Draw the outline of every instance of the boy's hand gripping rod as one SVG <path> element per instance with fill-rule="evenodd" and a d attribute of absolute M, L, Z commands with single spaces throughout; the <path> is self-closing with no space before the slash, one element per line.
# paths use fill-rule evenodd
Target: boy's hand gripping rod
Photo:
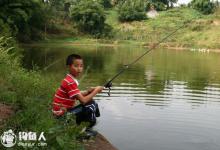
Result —
<path fill-rule="evenodd" d="M 152 47 L 136 59 L 132 62 L 130 64 L 124 65 L 124 67 L 114 76 L 106 83 L 105 82 L 104 87 L 109 89 L 108 94 L 110 96 L 111 89 L 112 85 L 112 81 L 116 78 L 131 66 L 134 64 L 147 54 L 158 46 L 163 42 L 174 34 L 179 30 L 183 28 L 186 24 L 191 22 L 191 21 L 195 19 L 190 19 L 192 20 L 187 21 L 181 26 L 166 36 L 160 40 L 160 41 L 153 45 L 153 47 Z"/>

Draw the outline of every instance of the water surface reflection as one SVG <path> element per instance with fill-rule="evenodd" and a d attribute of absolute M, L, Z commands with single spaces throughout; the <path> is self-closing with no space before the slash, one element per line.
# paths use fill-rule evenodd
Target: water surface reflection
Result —
<path fill-rule="evenodd" d="M 220 146 L 220 65 L 219 54 L 213 53 L 206 54 L 187 51 L 159 50 L 153 51 L 114 81 L 110 97 L 104 92 L 100 94 L 96 97 L 100 107 L 102 115 L 96 128 L 108 138 L 117 147 L 121 150 L 193 150 L 219 150 Z M 92 86 L 98 85 L 102 85 L 120 70 L 123 65 L 127 64 L 143 53 L 146 49 L 134 47 L 120 47 L 116 48 L 106 47 L 82 47 L 60 46 L 46 45 L 48 46 L 27 47 L 25 53 L 24 62 L 24 66 L 31 69 L 34 64 L 45 70 L 44 75 L 56 78 L 58 83 L 65 73 L 65 58 L 68 54 L 75 53 L 79 53 L 84 57 L 87 73 L 81 81 L 81 89 Z"/>

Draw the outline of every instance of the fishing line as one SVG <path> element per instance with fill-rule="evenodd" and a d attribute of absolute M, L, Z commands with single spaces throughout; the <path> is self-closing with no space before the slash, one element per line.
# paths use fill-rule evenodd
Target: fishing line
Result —
<path fill-rule="evenodd" d="M 82 76 L 79 81 L 80 82 L 85 79 L 85 78 L 88 74 L 88 72 L 90 68 L 90 66 L 87 66 L 87 67 L 84 74 Z"/>
<path fill-rule="evenodd" d="M 57 60 L 51 63 L 42 69 L 45 71 L 48 71 L 46 70 L 56 64 L 62 60 L 64 59 L 57 59 Z"/>
<path fill-rule="evenodd" d="M 109 89 L 108 95 L 110 96 L 110 92 L 112 85 L 112 81 L 116 78 L 126 70 L 128 69 L 134 64 L 142 58 L 147 54 L 157 47 L 158 46 L 163 42 L 173 35 L 179 30 L 183 28 L 188 24 L 194 20 L 195 18 L 192 19 L 184 22 L 183 25 L 178 28 L 163 38 L 158 42 L 152 46 L 152 47 L 141 55 L 136 59 L 130 63 L 126 65 L 124 65 L 124 67 L 115 75 L 106 83 L 105 82 L 104 87 Z"/>

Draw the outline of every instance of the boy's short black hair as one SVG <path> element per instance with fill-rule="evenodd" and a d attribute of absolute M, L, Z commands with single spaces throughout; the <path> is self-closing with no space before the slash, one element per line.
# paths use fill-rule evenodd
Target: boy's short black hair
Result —
<path fill-rule="evenodd" d="M 79 55 L 75 54 L 72 54 L 68 56 L 66 60 L 66 65 L 71 65 L 75 59 L 81 59 L 83 58 Z"/>

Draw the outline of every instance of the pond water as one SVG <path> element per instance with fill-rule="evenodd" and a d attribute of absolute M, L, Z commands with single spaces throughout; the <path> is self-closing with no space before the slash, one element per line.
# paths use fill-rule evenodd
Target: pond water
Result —
<path fill-rule="evenodd" d="M 95 98 L 99 104 L 101 114 L 96 129 L 104 135 L 114 145 L 121 150 L 220 150 L 220 53 L 203 53 L 187 51 L 181 51 L 161 49 L 155 49 L 138 62 L 116 79 L 114 80 L 110 98 L 105 91 Z M 36 66 L 43 70 L 44 76 L 53 76 L 59 83 L 66 73 L 65 64 L 65 59 L 68 54 L 75 53 L 82 55 L 85 63 L 85 73 L 80 82 L 80 87 L 82 90 L 91 86 L 102 85 L 118 72 L 123 66 L 129 63 L 145 52 L 147 48 L 133 47 L 129 46 L 125 47 L 107 47 L 85 46 L 75 46 L 60 44 L 55 45 L 45 45 L 29 46 L 25 48 L 24 55 L 24 67 L 31 69 Z"/>

